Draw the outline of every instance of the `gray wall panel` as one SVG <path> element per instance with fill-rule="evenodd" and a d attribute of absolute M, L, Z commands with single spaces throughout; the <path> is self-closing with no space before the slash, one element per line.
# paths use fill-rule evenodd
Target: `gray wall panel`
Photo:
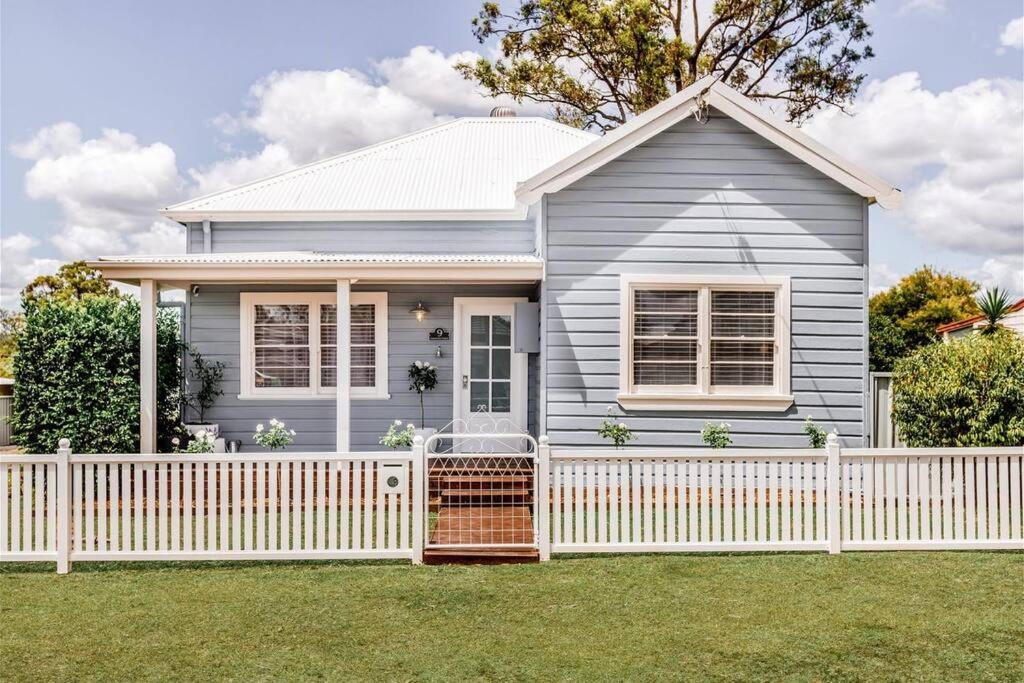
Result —
<path fill-rule="evenodd" d="M 547 421 L 553 445 L 600 445 L 596 431 L 608 406 L 615 404 L 619 378 L 619 275 L 625 273 L 789 276 L 792 280 L 792 387 L 797 403 L 786 413 L 761 413 L 628 411 L 626 421 L 640 437 L 635 446 L 699 446 L 699 432 L 706 421 L 729 421 L 736 446 L 806 446 L 801 424 L 808 413 L 828 429 L 836 428 L 847 445 L 862 445 L 864 432 L 865 320 L 865 200 L 730 119 L 715 112 L 706 126 L 686 119 L 547 199 L 545 240 L 548 259 L 546 293 Z"/>
<path fill-rule="evenodd" d="M 419 407 L 416 394 L 408 390 L 407 367 L 413 360 L 428 360 L 439 365 L 439 385 L 425 400 L 426 423 L 430 427 L 441 428 L 452 420 L 452 340 L 437 342 L 428 339 L 428 333 L 436 327 L 453 328 L 454 296 L 534 296 L 535 285 L 431 285 L 354 286 L 353 291 L 389 291 L 389 400 L 353 400 L 351 414 L 352 450 L 380 450 L 378 440 L 393 419 L 419 423 Z M 208 414 L 208 419 L 221 425 L 222 434 L 228 439 L 240 439 L 246 451 L 259 448 L 251 441 L 255 425 L 276 416 L 298 432 L 293 450 L 334 450 L 336 402 L 329 399 L 307 400 L 239 400 L 239 294 L 244 291 L 330 291 L 316 286 L 201 285 L 198 296 L 190 295 L 189 340 L 208 359 L 225 362 L 224 394 Z M 536 425 L 537 396 L 534 387 L 537 382 L 536 354 L 529 361 L 528 402 L 530 428 Z M 419 324 L 408 312 L 421 299 L 431 312 L 426 320 Z M 434 351 L 439 342 L 444 358 L 435 359 Z"/>

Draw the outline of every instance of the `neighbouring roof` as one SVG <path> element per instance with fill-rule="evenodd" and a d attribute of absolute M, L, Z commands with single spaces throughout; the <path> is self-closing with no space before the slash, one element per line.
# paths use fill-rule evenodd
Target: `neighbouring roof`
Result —
<path fill-rule="evenodd" d="M 542 170 L 519 186 L 515 194 L 521 203 L 530 204 L 546 193 L 556 192 L 607 163 L 687 117 L 692 116 L 700 101 L 730 117 L 854 192 L 886 208 L 896 208 L 900 203 L 900 190 L 840 156 L 786 122 L 778 119 L 751 100 L 710 76 L 703 78 L 593 142 Z"/>
<path fill-rule="evenodd" d="M 167 207 L 160 212 L 168 218 L 182 222 L 202 220 L 371 219 L 524 218 L 526 209 L 516 203 L 515 185 L 598 138 L 594 134 L 538 117 L 459 118 L 459 119 L 291 170 L 271 177 Z"/>
<path fill-rule="evenodd" d="M 935 331 L 939 334 L 943 334 L 973 327 L 986 319 L 984 315 L 979 315 L 938 326 Z M 1024 310 L 1024 298 L 1021 298 L 1010 307 L 1008 313 L 1012 313 Z"/>

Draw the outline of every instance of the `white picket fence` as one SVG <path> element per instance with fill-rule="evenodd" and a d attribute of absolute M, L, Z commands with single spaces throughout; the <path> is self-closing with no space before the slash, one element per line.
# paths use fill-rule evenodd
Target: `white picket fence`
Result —
<path fill-rule="evenodd" d="M 413 519 L 414 510 L 422 510 L 418 486 L 385 489 L 385 479 L 395 475 L 401 483 L 423 478 L 410 453 L 311 453 L 248 455 L 219 454 L 145 455 L 73 455 L 64 447 L 55 455 L 0 456 L 0 561 L 57 561 L 59 572 L 66 572 L 71 562 L 111 560 L 229 560 L 414 558 L 412 548 L 422 521 Z"/>
<path fill-rule="evenodd" d="M 833 441 L 823 450 L 552 450 L 550 454 L 551 484 L 550 553 L 634 552 L 761 551 L 955 549 L 1024 549 L 1022 530 L 1022 464 L 1024 448 L 842 449 Z"/>
<path fill-rule="evenodd" d="M 1023 448 L 897 449 L 842 449 L 832 440 L 824 450 L 552 449 L 543 436 L 538 446 L 535 527 L 541 560 L 555 553 L 902 550 L 911 549 L 1022 549 Z M 75 455 L 66 447 L 51 455 L 0 455 L 0 561 L 56 561 L 60 573 L 68 572 L 72 562 L 109 560 L 352 559 L 385 558 L 421 561 L 428 518 L 424 447 L 419 438 L 412 452 L 176 455 Z"/>

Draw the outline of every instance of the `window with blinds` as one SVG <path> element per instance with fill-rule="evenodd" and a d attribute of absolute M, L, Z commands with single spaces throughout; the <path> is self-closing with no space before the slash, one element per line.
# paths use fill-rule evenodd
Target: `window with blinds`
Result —
<path fill-rule="evenodd" d="M 717 291 L 711 290 L 710 323 L 710 385 L 715 386 L 773 386 L 775 379 L 775 303 L 776 295 L 774 291 Z"/>
<path fill-rule="evenodd" d="M 660 386 L 673 385 L 697 385 L 698 339 L 698 290 L 640 290 L 634 291 L 633 312 L 633 375 L 635 384 Z"/>
<path fill-rule="evenodd" d="M 337 332 L 338 328 L 336 294 L 328 292 L 311 293 L 243 293 L 242 339 L 249 345 L 242 352 L 243 378 L 248 377 L 241 388 L 242 396 L 331 397 L 336 389 L 338 377 Z M 350 339 L 350 385 L 353 398 L 386 397 L 387 373 L 387 294 L 383 292 L 353 292 L 351 296 Z"/>
<path fill-rule="evenodd" d="M 350 386 L 354 388 L 374 388 L 376 378 L 376 325 L 374 304 L 359 304 L 351 306 L 350 377 Z M 320 309 L 321 321 L 320 329 L 321 387 L 337 387 L 337 305 L 322 305 Z"/>
<path fill-rule="evenodd" d="M 309 305 L 297 304 L 256 304 L 254 314 L 254 379 L 256 388 L 299 388 L 310 387 L 310 355 L 309 342 L 310 334 Z"/>
<path fill-rule="evenodd" d="M 780 410 L 791 403 L 789 372 L 789 280 L 785 278 L 743 278 L 668 276 L 624 275 L 622 279 L 622 311 L 630 317 L 622 322 L 621 337 L 623 351 L 620 372 L 620 403 L 641 408 L 672 409 L 672 405 L 694 405 L 695 409 L 716 407 L 731 400 L 741 407 L 762 406 Z"/>

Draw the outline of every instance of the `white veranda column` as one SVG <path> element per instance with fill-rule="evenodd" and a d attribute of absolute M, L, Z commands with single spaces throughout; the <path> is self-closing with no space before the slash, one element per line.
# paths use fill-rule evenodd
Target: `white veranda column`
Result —
<path fill-rule="evenodd" d="M 347 453 L 350 449 L 350 383 L 351 379 L 350 366 L 351 356 L 350 352 L 351 332 L 350 282 L 346 280 L 337 280 L 337 380 L 336 451 Z"/>
<path fill-rule="evenodd" d="M 142 280 L 140 296 L 141 301 L 140 316 L 140 453 L 154 453 L 156 449 L 156 316 L 157 293 L 156 283 L 152 280 Z"/>

